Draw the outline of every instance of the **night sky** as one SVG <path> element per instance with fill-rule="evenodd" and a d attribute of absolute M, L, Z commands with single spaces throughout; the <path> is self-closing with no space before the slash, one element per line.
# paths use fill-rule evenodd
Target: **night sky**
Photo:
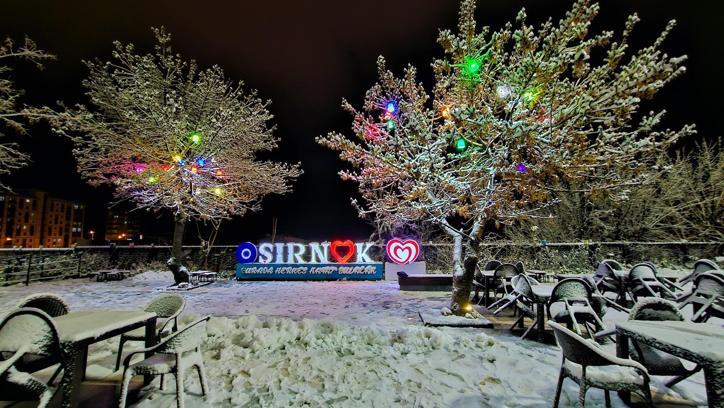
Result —
<path fill-rule="evenodd" d="M 59 100 L 69 105 L 84 100 L 80 84 L 87 72 L 80 60 L 96 58 L 108 60 L 113 40 L 134 43 L 141 51 L 150 51 L 154 40 L 149 27 L 164 25 L 174 35 L 172 46 L 187 59 L 196 59 L 203 68 L 218 63 L 230 78 L 243 81 L 271 101 L 281 147 L 272 157 L 302 164 L 305 174 L 297 181 L 293 195 L 267 197 L 263 211 L 224 223 L 219 244 L 257 238 L 270 233 L 273 216 L 278 218 L 278 234 L 321 240 L 339 237 L 366 238 L 373 228 L 357 217 L 349 202 L 355 186 L 339 179 L 337 173 L 343 166 L 334 153 L 316 144 L 315 137 L 333 130 L 349 131 L 351 118 L 339 108 L 343 96 L 359 106 L 366 90 L 376 81 L 376 57 L 381 54 L 387 58 L 391 68 L 398 72 L 409 62 L 417 66 L 424 81 L 430 85 L 432 57 L 442 55 L 436 41 L 439 28 L 456 28 L 458 1 L 451 0 L 343 1 L 324 0 L 206 1 L 97 1 L 3 0 L 0 11 L 0 37 L 22 38 L 27 33 L 41 48 L 57 55 L 59 60 L 48 62 L 44 71 L 38 71 L 29 64 L 15 64 L 17 85 L 27 90 L 25 102 L 52 104 Z M 680 22 L 664 49 L 672 55 L 689 54 L 688 73 L 665 89 L 650 108 L 667 107 L 670 127 L 692 122 L 697 124 L 701 138 L 714 140 L 719 136 L 722 111 L 722 13 L 707 5 L 715 2 L 644 0 L 604 0 L 596 28 L 621 30 L 628 14 L 637 11 L 642 19 L 635 34 L 635 45 L 648 45 L 672 17 Z M 15 188 L 35 188 L 49 191 L 55 195 L 89 203 L 86 225 L 103 232 L 104 209 L 112 198 L 109 189 L 86 187 L 77 175 L 69 143 L 51 135 L 46 126 L 33 126 L 32 136 L 21 141 L 26 151 L 30 152 L 35 163 L 6 180 Z M 496 28 L 513 19 L 522 5 L 526 7 L 531 21 L 539 22 L 551 16 L 557 21 L 572 2 L 560 0 L 479 0 L 478 23 Z M 164 218 L 145 225 L 147 233 L 170 234 L 171 221 Z"/>

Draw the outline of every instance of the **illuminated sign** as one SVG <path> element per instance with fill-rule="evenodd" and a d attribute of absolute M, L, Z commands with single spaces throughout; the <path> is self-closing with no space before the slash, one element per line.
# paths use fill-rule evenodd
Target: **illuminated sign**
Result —
<path fill-rule="evenodd" d="M 384 277 L 383 263 L 372 260 L 369 253 L 374 244 L 365 242 L 361 243 L 356 243 L 350 240 L 338 240 L 333 242 L 311 243 L 307 244 L 295 243 L 262 243 L 257 246 L 249 242 L 244 242 L 237 247 L 236 256 L 236 279 L 241 280 L 378 280 Z"/>
<path fill-rule="evenodd" d="M 388 258 L 393 262 L 400 265 L 405 265 L 414 262 L 418 257 L 420 253 L 420 246 L 418 242 L 412 239 L 404 240 L 397 238 L 393 238 L 387 242 L 386 251 Z"/>

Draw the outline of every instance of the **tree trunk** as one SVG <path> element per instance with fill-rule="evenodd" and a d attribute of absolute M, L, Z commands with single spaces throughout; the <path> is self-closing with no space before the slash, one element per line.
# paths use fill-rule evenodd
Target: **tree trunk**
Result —
<path fill-rule="evenodd" d="M 470 296 L 472 288 L 472 283 L 478 260 L 476 254 L 469 254 L 463 259 L 464 252 L 462 235 L 456 234 L 454 238 L 453 265 L 453 286 L 450 309 L 454 315 L 463 316 L 474 311 L 470 302 Z"/>
<path fill-rule="evenodd" d="M 189 277 L 188 272 L 182 264 L 183 260 L 183 254 L 182 249 L 184 232 L 186 221 L 185 217 L 180 213 L 175 215 L 174 220 L 174 228 L 172 245 L 171 256 L 167 264 L 174 276 L 175 284 L 177 284 L 184 282 L 189 282 Z"/>

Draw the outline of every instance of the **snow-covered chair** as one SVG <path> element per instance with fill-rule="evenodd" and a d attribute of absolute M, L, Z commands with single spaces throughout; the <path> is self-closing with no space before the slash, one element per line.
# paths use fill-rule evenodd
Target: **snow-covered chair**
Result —
<path fill-rule="evenodd" d="M 160 339 L 166 330 L 170 328 L 171 333 L 177 331 L 178 327 L 178 318 L 185 308 L 185 300 L 182 296 L 175 294 L 165 294 L 157 297 L 150 301 L 143 311 L 155 313 L 159 319 L 157 325 L 157 338 Z M 125 342 L 132 341 L 145 341 L 145 328 L 142 327 L 135 330 L 121 334 L 120 338 L 115 370 L 119 370 L 124 344 Z"/>
<path fill-rule="evenodd" d="M 508 263 L 505 263 L 500 265 L 496 268 L 491 281 L 491 285 L 493 288 L 493 298 L 496 298 L 498 293 L 501 293 L 502 299 L 514 289 L 511 283 L 512 278 L 520 274 L 520 272 L 516 266 Z"/>
<path fill-rule="evenodd" d="M 43 311 L 52 317 L 56 317 L 64 315 L 69 312 L 69 307 L 62 298 L 54 294 L 48 293 L 40 293 L 38 294 L 30 295 L 23 299 L 17 306 L 19 308 L 25 308 L 27 307 L 39 309 Z"/>
<path fill-rule="evenodd" d="M 621 285 L 621 281 L 615 274 L 614 267 L 620 267 L 620 263 L 610 260 L 603 260 L 598 265 L 593 277 L 595 284 L 599 291 L 603 294 L 607 292 L 613 292 L 618 295 L 620 293 Z"/>
<path fill-rule="evenodd" d="M 640 263 L 633 266 L 629 273 L 628 285 L 627 290 L 633 301 L 637 301 L 639 297 L 648 297 L 646 296 L 660 297 L 667 296 L 675 299 L 675 295 L 662 283 L 657 278 L 655 268 L 648 263 Z"/>
<path fill-rule="evenodd" d="M 207 316 L 192 323 L 173 334 L 165 338 L 157 345 L 133 352 L 126 357 L 123 364 L 124 368 L 119 403 L 120 408 L 125 408 L 129 383 L 133 376 L 142 375 L 160 376 L 160 390 L 164 387 L 164 376 L 168 374 L 176 376 L 176 395 L 178 408 L 183 408 L 185 395 L 183 379 L 188 369 L 196 368 L 200 379 L 202 395 L 206 395 L 209 391 L 207 379 L 200 346 L 206 334 L 206 322 L 211 318 Z M 136 355 L 148 352 L 156 353 L 150 357 L 135 363 L 130 362 Z"/>
<path fill-rule="evenodd" d="M 570 378 L 579 385 L 579 396 L 578 401 L 581 407 L 585 407 L 585 396 L 588 388 L 599 388 L 604 390 L 606 406 L 610 408 L 610 391 L 616 391 L 641 392 L 648 406 L 653 407 L 652 399 L 649 385 L 650 380 L 649 375 L 645 367 L 634 360 L 624 359 L 608 354 L 595 343 L 585 339 L 556 322 L 548 321 L 549 326 L 553 329 L 558 345 L 562 348 L 563 357 L 553 407 L 558 408 L 564 378 Z"/>
<path fill-rule="evenodd" d="M 695 262 L 691 273 L 685 277 L 681 279 L 678 283 L 680 285 L 684 285 L 691 282 L 694 282 L 697 277 L 701 274 L 707 272 L 719 270 L 718 266 L 715 262 L 708 259 L 700 259 Z"/>
<path fill-rule="evenodd" d="M 697 276 L 694 286 L 693 292 L 682 301 L 679 305 L 680 310 L 691 304 L 694 310 L 693 311 L 692 321 L 697 322 L 705 322 L 712 316 L 724 318 L 724 311 L 722 308 L 721 302 L 724 297 L 724 276 L 714 272 L 706 272 Z"/>
<path fill-rule="evenodd" d="M 562 280 L 553 288 L 548 305 L 548 314 L 555 322 L 567 324 L 570 327 L 575 329 L 580 336 L 582 334 L 578 323 L 582 323 L 591 336 L 596 332 L 606 328 L 598 315 L 592 305 L 593 298 L 592 295 L 593 291 L 589 285 L 585 280 L 578 278 L 568 278 Z M 594 324 L 594 331 L 590 331 L 589 324 Z"/>
<path fill-rule="evenodd" d="M 40 356 L 60 356 L 60 344 L 57 329 L 51 317 L 41 310 L 33 308 L 21 308 L 12 311 L 3 317 L 0 323 L 0 349 L 3 355 L 9 355 L 0 361 L 0 400 L 9 401 L 38 401 L 38 407 L 46 407 L 57 389 L 45 383 L 19 367 L 23 357 L 29 354 Z"/>
<path fill-rule="evenodd" d="M 527 330 L 522 334 L 521 339 L 525 339 L 528 335 L 536 326 L 539 323 L 535 308 L 538 303 L 535 295 L 532 290 L 532 286 L 540 284 L 535 279 L 525 275 L 519 275 L 516 283 L 515 292 L 518 293 L 515 302 L 516 309 L 519 316 L 517 320 L 513 324 L 510 329 L 514 329 L 518 324 L 522 328 L 524 328 L 525 317 L 533 320 L 533 321 Z"/>
<path fill-rule="evenodd" d="M 493 315 L 497 315 L 505 309 L 515 304 L 516 301 L 522 296 L 522 292 L 526 287 L 529 288 L 531 284 L 539 284 L 535 279 L 525 275 L 520 274 L 511 278 L 511 283 L 513 290 L 509 293 L 489 306 L 488 309 L 492 310 L 497 307 L 499 307 L 493 311 Z M 527 282 L 520 282 L 520 279 L 525 279 Z"/>
<path fill-rule="evenodd" d="M 638 361 L 646 367 L 650 375 L 665 376 L 672 376 L 676 377 L 667 383 L 669 387 L 689 377 L 702 368 L 698 366 L 691 370 L 686 369 L 679 358 L 647 345 L 635 341 L 631 339 L 634 360 Z M 685 321 L 684 317 L 681 313 L 676 304 L 668 300 L 657 298 L 645 298 L 636 303 L 629 314 L 629 320 L 650 321 Z"/>

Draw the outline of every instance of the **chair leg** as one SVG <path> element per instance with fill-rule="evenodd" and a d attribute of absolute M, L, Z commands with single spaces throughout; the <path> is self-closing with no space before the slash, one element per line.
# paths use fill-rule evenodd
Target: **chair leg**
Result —
<path fill-rule="evenodd" d="M 642 388 L 643 395 L 645 400 L 646 406 L 650 408 L 654 408 L 650 387 L 648 382 L 645 382 L 643 387 Z"/>
<path fill-rule="evenodd" d="M 56 378 L 63 369 L 62 363 L 55 371 L 47 383 L 48 385 L 52 385 Z"/>
<path fill-rule="evenodd" d="M 125 368 L 123 374 L 121 386 L 121 390 L 119 400 L 119 408 L 125 408 L 129 384 L 132 377 L 132 372 L 127 368 Z"/>
<path fill-rule="evenodd" d="M 177 389 L 176 393 L 177 403 L 177 408 L 184 408 L 185 404 L 184 399 L 185 399 L 184 380 L 184 372 L 183 368 L 179 365 L 177 365 L 176 378 L 176 385 Z"/>
<path fill-rule="evenodd" d="M 165 382 L 165 376 L 166 375 L 162 374 L 160 376 L 160 383 L 159 388 L 160 390 L 164 390 Z"/>
<path fill-rule="evenodd" d="M 611 406 L 610 395 L 610 391 L 608 390 L 604 390 L 605 394 L 605 406 L 606 408 L 610 408 Z"/>
<path fill-rule="evenodd" d="M 537 326 L 537 320 L 535 320 L 524 333 L 521 337 L 521 339 L 525 339 L 530 332 Z"/>
<path fill-rule="evenodd" d="M 688 378 L 700 370 L 700 366 L 698 366 L 686 374 L 676 377 L 665 384 L 669 388 L 684 380 Z"/>
<path fill-rule="evenodd" d="M 579 396 L 578 400 L 580 408 L 584 408 L 585 406 L 585 397 L 587 390 L 587 388 L 584 382 L 582 380 L 579 390 Z"/>
<path fill-rule="evenodd" d="M 564 370 L 562 366 L 561 367 L 561 368 L 557 385 L 556 392 L 553 405 L 553 408 L 557 408 L 559 404 L 560 396 L 562 389 L 562 385 L 565 377 L 564 376 Z"/>
<path fill-rule="evenodd" d="M 125 339 L 122 335 L 120 338 L 118 352 L 117 351 L 117 356 L 115 368 L 115 372 L 119 370 L 121 361 L 123 348 L 125 340 Z"/>
<path fill-rule="evenodd" d="M 209 392 L 207 376 L 206 375 L 205 366 L 204 368 L 203 362 L 201 362 L 196 365 L 197 372 L 199 376 L 201 386 L 202 394 L 203 395 L 205 396 Z"/>

